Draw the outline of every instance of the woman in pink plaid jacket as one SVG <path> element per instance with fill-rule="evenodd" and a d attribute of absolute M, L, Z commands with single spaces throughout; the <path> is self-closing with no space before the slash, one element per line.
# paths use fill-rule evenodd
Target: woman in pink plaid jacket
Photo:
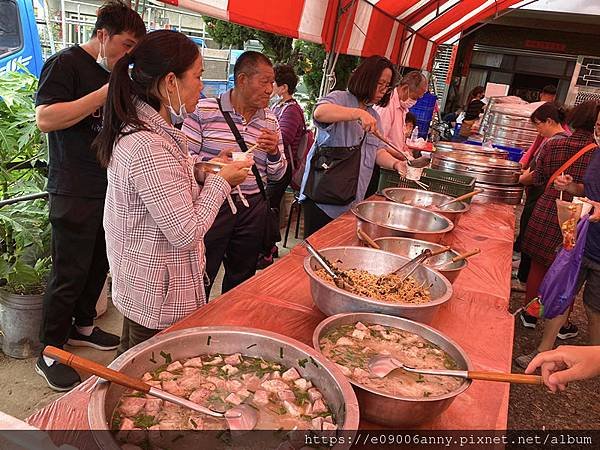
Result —
<path fill-rule="evenodd" d="M 112 72 L 102 131 L 95 142 L 99 160 L 108 170 L 108 184 L 104 220 L 108 258 L 113 281 L 112 296 L 115 307 L 125 315 L 119 353 L 145 340 L 189 314 L 206 303 L 203 280 L 205 265 L 203 238 L 215 219 L 221 205 L 231 189 L 246 178 L 250 162 L 237 162 L 224 165 L 218 175 L 208 175 L 200 188 L 195 176 L 193 164 L 189 156 L 186 137 L 178 128 L 188 112 L 194 110 L 202 88 L 203 65 L 197 46 L 183 34 L 170 31 L 158 31 L 149 34 L 127 55 L 118 62 Z"/>

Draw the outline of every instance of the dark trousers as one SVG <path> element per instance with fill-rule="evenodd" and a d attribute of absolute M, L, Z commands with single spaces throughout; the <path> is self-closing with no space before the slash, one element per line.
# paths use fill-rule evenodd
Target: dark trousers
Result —
<path fill-rule="evenodd" d="M 307 197 L 302 203 L 304 218 L 304 238 L 308 237 L 329 223 L 334 220 L 334 219 L 327 215 L 323 210 L 318 207 L 316 203 Z"/>
<path fill-rule="evenodd" d="M 291 165 L 288 164 L 286 171 L 282 179 L 275 181 L 268 181 L 266 188 L 269 199 L 270 208 L 279 211 L 283 197 L 292 177 Z M 277 241 L 269 242 L 265 242 L 264 248 L 260 251 L 264 255 L 269 255 L 275 244 L 281 240 L 281 235 Z"/>
<path fill-rule="evenodd" d="M 225 270 L 225 274 L 222 285 L 222 293 L 226 292 L 253 276 L 256 272 L 256 263 L 259 253 L 262 248 L 266 222 L 267 205 L 261 193 L 245 196 L 250 206 L 245 208 L 238 195 L 231 194 L 237 208 L 237 214 L 233 214 L 228 202 L 224 202 L 211 228 L 205 236 L 204 241 L 206 249 L 206 271 L 210 281 L 210 285 L 206 287 L 207 299 L 222 262 Z"/>
<path fill-rule="evenodd" d="M 43 344 L 61 347 L 66 343 L 71 329 L 73 317 L 77 326 L 92 326 L 96 311 L 96 304 L 106 279 L 108 268 L 104 230 L 102 225 L 104 204 L 104 199 L 82 198 L 50 194 L 50 217 L 52 229 L 52 270 L 44 299 L 42 323 L 40 333 L 40 339 Z"/>
<path fill-rule="evenodd" d="M 124 316 L 120 343 L 117 352 L 117 356 L 118 356 L 136 345 L 145 341 L 157 334 L 160 330 L 149 329 L 125 317 Z"/>

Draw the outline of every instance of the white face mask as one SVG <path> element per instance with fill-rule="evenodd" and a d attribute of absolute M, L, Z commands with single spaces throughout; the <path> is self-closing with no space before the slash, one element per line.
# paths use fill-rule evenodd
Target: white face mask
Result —
<path fill-rule="evenodd" d="M 169 93 L 167 92 L 169 103 L 167 107 L 170 116 L 171 122 L 173 126 L 179 125 L 183 123 L 188 114 L 184 104 L 181 101 L 180 93 L 178 87 L 177 79 L 175 77 L 175 82 L 177 93 L 178 100 L 180 104 L 179 112 L 176 112 L 172 105 Z"/>
<path fill-rule="evenodd" d="M 108 72 L 110 72 L 111 71 L 109 67 L 108 68 L 108 63 L 106 55 L 104 43 L 100 42 L 100 48 L 98 56 L 96 60 L 97 64 L 101 66 L 102 68 Z"/>
<path fill-rule="evenodd" d="M 417 101 L 409 97 L 407 100 L 401 102 L 403 107 L 406 109 L 409 109 L 413 107 L 417 102 Z"/>

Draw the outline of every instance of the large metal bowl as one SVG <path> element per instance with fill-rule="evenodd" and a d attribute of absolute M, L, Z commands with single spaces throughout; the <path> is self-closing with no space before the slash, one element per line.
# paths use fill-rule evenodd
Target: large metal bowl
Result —
<path fill-rule="evenodd" d="M 470 209 L 469 203 L 461 201 L 453 203 L 441 209 L 435 205 L 440 205 L 453 199 L 453 197 L 446 195 L 422 190 L 407 188 L 386 188 L 381 193 L 389 200 L 398 203 L 417 207 L 440 214 L 447 218 L 456 226 L 462 214 L 467 213 Z"/>
<path fill-rule="evenodd" d="M 412 206 L 386 201 L 364 201 L 357 204 L 352 208 L 352 212 L 357 218 L 357 227 L 373 238 L 386 237 L 407 237 L 436 243 L 441 241 L 445 234 L 449 232 L 454 228 L 454 223 L 440 214 Z"/>
<path fill-rule="evenodd" d="M 425 241 L 407 238 L 397 238 L 389 237 L 375 239 L 375 242 L 380 246 L 381 250 L 393 253 L 411 259 L 416 257 L 426 249 L 430 249 L 432 251 L 436 251 L 442 249 L 443 245 L 432 243 Z M 442 254 L 431 257 L 424 263 L 428 266 L 431 266 L 439 272 L 453 284 L 456 279 L 462 270 L 468 266 L 468 260 L 464 260 L 449 264 L 453 258 L 460 254 L 452 249 Z M 433 266 L 448 264 L 442 271 Z"/>
<path fill-rule="evenodd" d="M 404 317 L 425 323 L 430 323 L 439 307 L 452 297 L 452 284 L 438 272 L 425 266 L 419 266 L 412 276 L 419 282 L 431 285 L 430 289 L 431 301 L 423 304 L 409 304 L 391 303 L 372 299 L 353 294 L 327 282 L 316 274 L 321 267 L 313 257 L 309 256 L 304 261 L 304 268 L 310 279 L 311 292 L 314 303 L 323 313 L 329 316 L 342 313 L 357 312 L 372 312 Z M 395 254 L 362 247 L 333 247 L 319 250 L 321 254 L 331 262 L 335 262 L 340 269 L 362 269 L 376 275 L 384 275 L 392 272 L 410 260 Z"/>
<path fill-rule="evenodd" d="M 471 380 L 466 380 L 457 390 L 442 396 L 422 398 L 401 397 L 388 394 L 367 387 L 354 381 L 349 380 L 354 386 L 359 400 L 361 415 L 363 419 L 386 426 L 396 428 L 406 428 L 428 422 L 436 418 L 447 409 L 457 396 L 464 392 L 471 385 Z M 341 314 L 327 318 L 318 325 L 313 334 L 313 346 L 320 351 L 320 338 L 330 330 L 342 325 L 353 324 L 359 321 L 366 323 L 393 327 L 417 334 L 439 347 L 450 355 L 457 364 L 459 370 L 472 370 L 472 365 L 466 353 L 452 340 L 440 332 L 428 326 L 405 319 L 381 314 L 363 313 L 354 313 L 350 314 Z"/>
<path fill-rule="evenodd" d="M 359 422 L 359 412 L 357 399 L 348 381 L 337 367 L 313 349 L 291 338 L 278 334 L 252 328 L 211 326 L 192 328 L 156 336 L 132 348 L 113 361 L 108 367 L 140 379 L 145 372 L 155 369 L 162 363 L 161 352 L 170 353 L 173 360 L 211 353 L 234 353 L 238 352 L 251 357 L 262 357 L 295 368 L 321 390 L 341 429 L 348 430 L 357 430 Z M 119 450 L 120 447 L 110 431 L 108 424 L 115 408 L 125 388 L 99 379 L 93 390 L 88 408 L 90 430 L 96 430 L 93 437 L 102 450 Z M 299 367 L 298 361 L 312 357 L 316 364 L 305 364 L 304 368 Z M 151 362 L 155 357 L 158 363 Z"/>

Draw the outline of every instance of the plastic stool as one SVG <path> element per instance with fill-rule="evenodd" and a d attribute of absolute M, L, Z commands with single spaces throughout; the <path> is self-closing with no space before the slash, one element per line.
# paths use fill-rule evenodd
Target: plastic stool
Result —
<path fill-rule="evenodd" d="M 287 248 L 287 241 L 289 236 L 289 232 L 291 227 L 292 216 L 295 209 L 297 210 L 296 224 L 294 237 L 298 240 L 298 235 L 299 231 L 302 206 L 299 200 L 299 193 L 294 193 L 294 201 L 291 203 L 290 210 L 287 220 L 285 235 L 284 239 L 283 246 Z"/>

